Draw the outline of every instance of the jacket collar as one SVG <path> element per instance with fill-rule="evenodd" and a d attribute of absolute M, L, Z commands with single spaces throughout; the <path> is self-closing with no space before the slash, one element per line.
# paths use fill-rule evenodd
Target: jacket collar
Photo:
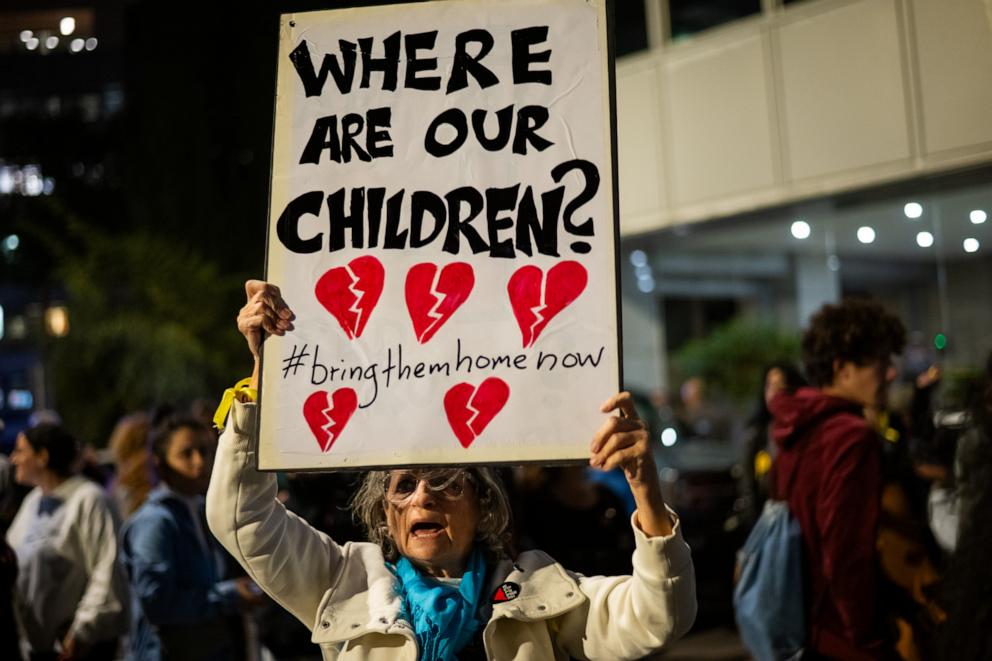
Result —
<path fill-rule="evenodd" d="M 349 545 L 336 582 L 325 592 L 317 611 L 317 617 L 312 629 L 312 642 L 319 644 L 331 644 L 344 642 L 372 632 L 406 634 L 410 640 L 415 640 L 412 626 L 401 617 L 402 599 L 398 590 L 398 581 L 383 559 L 381 550 L 375 545 L 362 543 Z M 363 589 L 343 598 L 336 596 L 343 591 L 341 584 L 355 571 L 364 574 Z"/>
<path fill-rule="evenodd" d="M 525 622 L 534 622 L 554 618 L 579 606 L 586 600 L 575 579 L 545 553 L 538 551 L 529 551 L 521 554 L 515 563 L 508 560 L 500 561 L 494 570 L 484 597 L 492 607 L 490 621 L 507 618 Z M 368 589 L 341 600 L 334 599 L 335 587 L 328 590 L 323 597 L 313 628 L 312 642 L 319 644 L 335 644 L 354 639 L 369 633 L 394 633 L 414 640 L 413 626 L 402 617 L 402 599 L 398 591 L 397 579 L 384 563 L 365 564 L 368 574 Z M 492 603 L 496 592 L 505 584 L 514 584 L 516 595 L 509 600 Z M 347 558 L 346 563 L 361 563 L 357 558 Z M 346 574 L 350 567 L 342 567 L 342 574 Z"/>
<path fill-rule="evenodd" d="M 492 619 L 510 618 L 520 621 L 538 621 L 554 618 L 579 606 L 585 599 L 576 580 L 543 551 L 529 551 L 521 554 L 515 563 L 505 560 L 496 567 L 489 597 L 492 604 Z M 509 599 L 496 601 L 496 592 L 510 583 L 517 595 L 500 595 Z"/>
<path fill-rule="evenodd" d="M 64 502 L 69 500 L 81 486 L 87 485 L 88 480 L 80 475 L 72 475 L 64 480 L 56 487 L 52 491 L 49 497 L 58 498 Z M 39 487 L 38 492 L 42 493 Z"/>

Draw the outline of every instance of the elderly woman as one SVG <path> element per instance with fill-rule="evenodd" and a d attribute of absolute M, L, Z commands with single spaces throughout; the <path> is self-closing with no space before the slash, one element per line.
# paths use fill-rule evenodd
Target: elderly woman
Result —
<path fill-rule="evenodd" d="M 211 530 L 267 593 L 311 628 L 325 659 L 568 659 L 636 659 L 657 651 L 690 629 L 696 610 L 692 560 L 673 513 L 664 505 L 645 426 L 637 417 L 630 396 L 622 392 L 602 405 L 608 416 L 592 440 L 590 464 L 604 469 L 623 467 L 638 506 L 631 520 L 636 540 L 632 576 L 586 577 L 569 572 L 544 553 L 531 551 L 509 558 L 504 542 L 511 526 L 506 494 L 497 474 L 489 468 L 392 470 L 368 472 L 353 504 L 372 542 L 340 545 L 282 507 L 276 499 L 276 476 L 255 471 L 254 453 L 257 416 L 255 404 L 236 402 L 220 444 L 208 495 L 208 519 Z M 259 348 L 265 334 L 281 335 L 291 328 L 292 315 L 275 286 L 257 281 L 246 282 L 248 301 L 237 320 L 258 365 Z"/>

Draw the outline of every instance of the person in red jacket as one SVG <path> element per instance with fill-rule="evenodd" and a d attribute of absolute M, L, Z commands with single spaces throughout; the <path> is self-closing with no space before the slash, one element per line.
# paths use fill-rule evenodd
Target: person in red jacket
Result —
<path fill-rule="evenodd" d="M 901 352 L 906 340 L 904 325 L 875 301 L 853 299 L 823 306 L 813 317 L 802 341 L 803 361 L 811 387 L 778 394 L 769 405 L 773 418 L 772 435 L 780 451 L 775 464 L 774 486 L 778 496 L 787 500 L 802 532 L 807 572 L 806 593 L 808 633 L 806 658 L 881 659 L 892 657 L 878 596 L 879 576 L 875 551 L 882 483 L 880 439 L 865 417 L 865 411 L 882 408 L 891 370 L 891 357 Z"/>

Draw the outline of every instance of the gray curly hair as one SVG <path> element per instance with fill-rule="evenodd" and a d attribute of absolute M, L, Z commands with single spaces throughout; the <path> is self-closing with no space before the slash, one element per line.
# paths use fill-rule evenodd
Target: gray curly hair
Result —
<path fill-rule="evenodd" d="M 480 517 L 475 538 L 480 541 L 493 558 L 510 554 L 510 538 L 512 527 L 512 517 L 509 499 L 503 481 L 494 469 L 487 467 L 472 467 L 463 469 L 473 478 Z M 389 471 L 368 471 L 352 500 L 352 510 L 354 518 L 364 528 L 369 541 L 380 546 L 387 560 L 394 562 L 399 558 L 398 549 L 389 534 L 386 515 L 385 486 Z"/>

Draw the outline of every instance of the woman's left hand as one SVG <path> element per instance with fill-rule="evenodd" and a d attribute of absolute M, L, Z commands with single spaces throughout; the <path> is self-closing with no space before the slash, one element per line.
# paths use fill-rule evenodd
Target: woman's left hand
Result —
<path fill-rule="evenodd" d="M 622 468 L 631 487 L 651 481 L 657 482 L 657 474 L 653 457 L 649 443 L 650 439 L 646 423 L 639 418 L 629 392 L 622 392 L 612 397 L 602 405 L 601 411 L 605 413 L 616 411 L 620 414 L 609 417 L 597 432 L 591 445 L 590 465 L 603 470 Z"/>
<path fill-rule="evenodd" d="M 601 410 L 605 413 L 617 411 L 619 415 L 610 416 L 597 432 L 592 442 L 590 450 L 590 465 L 603 470 L 622 468 L 637 505 L 637 519 L 641 528 L 648 536 L 667 535 L 672 533 L 672 523 L 663 500 L 658 474 L 650 443 L 650 435 L 646 424 L 638 416 L 630 393 L 622 392 L 612 397 L 602 405 Z"/>

